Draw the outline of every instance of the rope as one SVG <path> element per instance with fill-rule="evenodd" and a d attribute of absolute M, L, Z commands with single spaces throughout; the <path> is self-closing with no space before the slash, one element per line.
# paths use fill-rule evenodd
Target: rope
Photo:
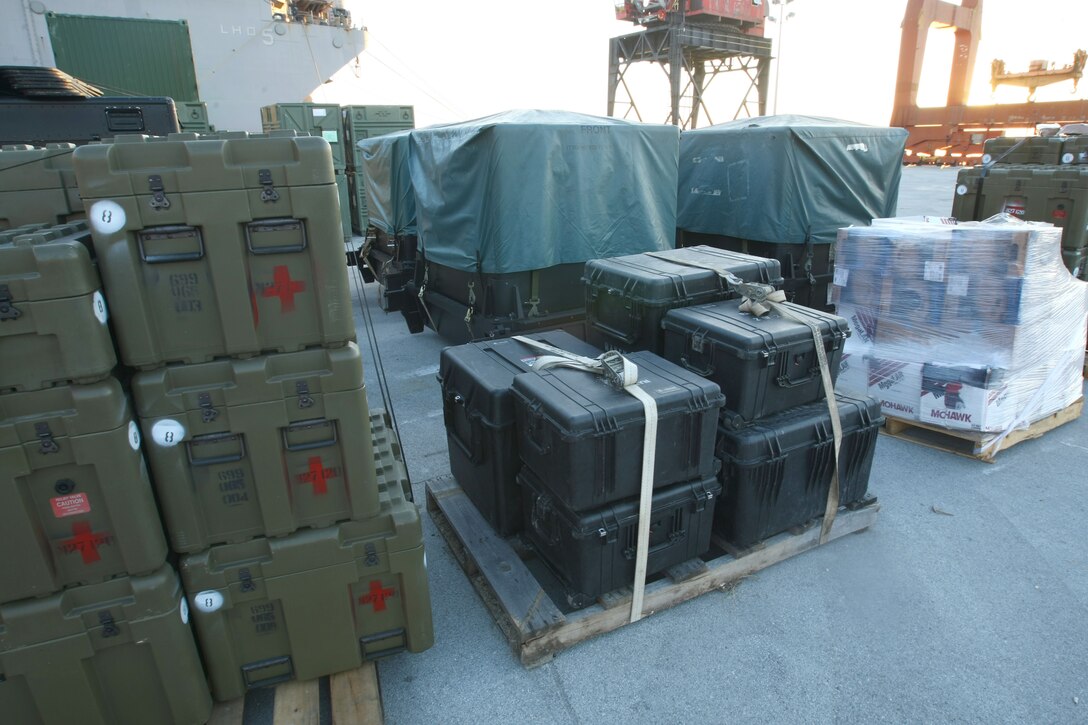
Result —
<path fill-rule="evenodd" d="M 676 264 L 706 269 L 716 273 L 726 281 L 728 285 L 742 297 L 740 311 L 749 313 L 756 317 L 761 317 L 773 311 L 783 317 L 805 325 L 811 331 L 821 375 L 821 380 L 832 425 L 834 454 L 834 463 L 820 535 L 820 544 L 826 544 L 837 513 L 841 496 L 840 488 L 839 462 L 842 437 L 841 425 L 821 329 L 819 325 L 794 313 L 786 304 L 785 293 L 770 285 L 745 282 L 726 269 L 687 260 L 680 260 L 650 251 L 649 256 Z"/>
<path fill-rule="evenodd" d="M 552 367 L 565 367 L 603 376 L 609 383 L 636 398 L 644 407 L 645 427 L 642 451 L 640 497 L 634 580 L 632 587 L 632 598 L 629 622 L 633 623 L 642 618 L 647 568 L 658 420 L 658 413 L 655 399 L 638 385 L 638 367 L 616 351 L 608 351 L 595 358 L 584 357 L 522 336 L 513 336 L 514 340 L 550 354 L 538 358 L 534 363 L 534 370 L 543 370 Z"/>

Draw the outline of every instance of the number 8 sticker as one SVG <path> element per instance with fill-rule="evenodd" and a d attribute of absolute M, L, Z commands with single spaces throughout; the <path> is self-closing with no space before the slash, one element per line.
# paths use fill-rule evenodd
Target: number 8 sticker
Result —
<path fill-rule="evenodd" d="M 193 602 L 196 609 L 204 613 L 213 613 L 222 607 L 224 603 L 224 597 L 219 591 L 213 590 L 206 590 L 198 593 L 193 597 Z"/>
<path fill-rule="evenodd" d="M 124 209 L 118 204 L 111 200 L 101 200 L 93 204 L 88 213 L 88 220 L 94 231 L 103 234 L 111 234 L 123 229 L 126 223 L 126 215 Z"/>

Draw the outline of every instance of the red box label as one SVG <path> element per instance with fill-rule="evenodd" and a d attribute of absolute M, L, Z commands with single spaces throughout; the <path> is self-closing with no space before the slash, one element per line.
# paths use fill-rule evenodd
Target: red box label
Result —
<path fill-rule="evenodd" d="M 55 518 L 61 518 L 76 515 L 85 514 L 91 512 L 91 507 L 86 493 L 77 493 L 58 497 L 50 499 Z"/>

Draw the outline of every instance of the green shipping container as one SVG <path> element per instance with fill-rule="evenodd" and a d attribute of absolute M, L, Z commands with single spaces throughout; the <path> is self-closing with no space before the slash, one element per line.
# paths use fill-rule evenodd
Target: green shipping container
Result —
<path fill-rule="evenodd" d="M 953 197 L 951 216 L 961 221 L 974 221 L 976 214 L 976 204 L 982 205 L 978 198 L 982 193 L 982 180 L 981 167 L 967 167 L 959 170 Z"/>
<path fill-rule="evenodd" d="M 978 221 L 1003 212 L 1026 221 L 1048 222 L 1063 229 L 1062 244 L 1063 249 L 1078 249 L 1088 246 L 1088 166 L 1080 165 L 1064 166 L 1012 165 L 991 167 L 981 179 L 982 201 L 978 206 Z"/>
<path fill-rule="evenodd" d="M 141 574 L 153 571 L 165 561 L 167 549 L 140 445 L 140 435 L 119 382 L 110 379 L 89 385 L 56 387 L 40 391 L 0 395 L 0 546 L 6 561 L 0 569 L 0 602 L 46 595 L 68 585 L 98 582 L 122 574 Z"/>
<path fill-rule="evenodd" d="M 373 418 L 375 456 L 371 463 L 377 470 L 381 510 L 377 516 L 324 529 L 304 530 L 282 539 L 257 539 L 246 543 L 220 546 L 182 559 L 181 568 L 214 696 L 221 701 L 238 697 L 250 688 L 292 679 L 304 680 L 357 667 L 364 661 L 402 651 L 419 652 L 433 645 L 433 627 L 419 512 L 404 494 L 407 478 L 390 430 Z"/>
<path fill-rule="evenodd" d="M 167 367 L 136 374 L 131 384 L 160 503 L 173 549 L 179 552 L 195 552 L 220 543 L 244 541 L 259 536 L 282 536 L 306 526 L 327 526 L 339 521 L 375 516 L 380 510 L 375 482 L 361 353 L 354 343 L 343 347 Z"/>
<path fill-rule="evenodd" d="M 1001 137 L 987 140 L 984 144 L 984 153 L 981 160 L 982 164 L 1059 164 L 1062 154 L 1063 138 L 1056 137 Z"/>
<path fill-rule="evenodd" d="M 49 598 L 0 605 L 0 709 L 7 724 L 143 725 L 147 723 L 183 725 L 205 723 L 211 713 L 212 703 L 190 626 L 188 605 L 175 572 L 167 565 L 147 576 L 121 578 L 98 584 L 68 589 Z"/>
<path fill-rule="evenodd" d="M 349 158 L 349 166 L 356 171 L 361 171 L 363 164 L 361 151 L 357 144 L 364 139 L 414 127 L 414 106 L 368 105 L 366 106 L 344 106 L 343 111 L 344 125 L 351 151 Z"/>
<path fill-rule="evenodd" d="M 75 172 L 90 215 L 89 221 L 123 363 L 143 369 L 171 362 L 197 363 L 220 356 L 296 350 L 315 345 L 338 346 L 354 338 L 354 324 L 345 266 L 336 181 L 326 141 L 288 131 L 260 137 L 224 133 L 222 138 L 197 140 L 194 134 L 177 134 L 164 138 L 120 137 L 113 143 L 80 147 L 74 155 Z"/>
<path fill-rule="evenodd" d="M 4 145 L 0 151 L 0 230 L 38 223 L 57 224 L 83 217 L 84 213 L 72 167 L 72 155 L 75 145 L 55 143 L 42 148 L 25 145 Z"/>
<path fill-rule="evenodd" d="M 90 236 L 84 221 L 72 224 L 35 230 L 24 227 L 0 233 L 0 390 L 32 390 L 72 382 L 87 383 L 107 377 L 117 362 L 107 322 L 107 311 L 98 276 L 89 253 Z"/>
<path fill-rule="evenodd" d="M 336 177 L 339 206 L 339 216 L 344 240 L 350 241 L 352 237 L 352 218 L 351 214 L 352 207 L 348 176 L 344 173 L 337 173 Z"/>
<path fill-rule="evenodd" d="M 329 143 L 335 168 L 341 171 L 346 168 L 348 158 L 347 154 L 341 109 L 338 105 L 303 103 L 283 103 L 261 107 L 262 129 L 266 132 L 278 130 L 294 130 L 298 132 L 319 136 Z"/>
<path fill-rule="evenodd" d="M 192 132 L 204 134 L 212 132 L 212 127 L 209 121 L 207 108 L 207 104 L 203 102 L 186 102 L 176 101 L 175 105 L 180 129 L 184 132 Z"/>

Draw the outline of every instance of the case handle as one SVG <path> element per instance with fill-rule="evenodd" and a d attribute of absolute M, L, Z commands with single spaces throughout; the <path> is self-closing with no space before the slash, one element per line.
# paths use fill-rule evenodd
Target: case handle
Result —
<path fill-rule="evenodd" d="M 286 451 L 299 451 L 332 446 L 338 442 L 337 429 L 333 421 L 322 419 L 312 419 L 291 424 L 281 430 L 283 444 Z M 311 429 L 319 427 L 325 427 L 330 429 L 331 433 L 330 437 L 314 441 L 292 443 L 289 436 L 297 431 Z"/>
<path fill-rule="evenodd" d="M 712 364 L 708 363 L 704 366 L 700 367 L 693 363 L 685 356 L 681 356 L 680 361 L 681 366 L 690 371 L 702 377 L 708 377 L 714 374 L 715 368 Z"/>
<path fill-rule="evenodd" d="M 483 461 L 482 448 L 479 444 L 478 424 L 471 419 L 465 406 L 465 399 L 459 394 L 448 392 L 445 397 L 445 403 L 443 407 L 444 422 L 449 438 L 464 454 L 473 464 L 477 465 Z M 460 407 L 471 432 L 471 441 L 465 441 L 461 435 L 459 428 L 455 419 L 455 407 Z"/>
<path fill-rule="evenodd" d="M 207 466 L 238 461 L 243 459 L 246 454 L 244 438 L 242 434 L 228 433 L 216 433 L 193 437 L 187 444 L 187 452 L 189 463 L 193 466 Z M 236 453 L 229 453 L 216 456 L 211 456 L 204 458 L 194 455 L 194 448 L 203 445 L 228 442 L 236 439 L 238 443 L 238 449 Z"/>
<path fill-rule="evenodd" d="M 612 326 L 595 319 L 591 324 L 598 329 L 612 337 L 619 339 L 624 344 L 632 344 L 637 338 L 637 333 L 626 333 Z"/>

